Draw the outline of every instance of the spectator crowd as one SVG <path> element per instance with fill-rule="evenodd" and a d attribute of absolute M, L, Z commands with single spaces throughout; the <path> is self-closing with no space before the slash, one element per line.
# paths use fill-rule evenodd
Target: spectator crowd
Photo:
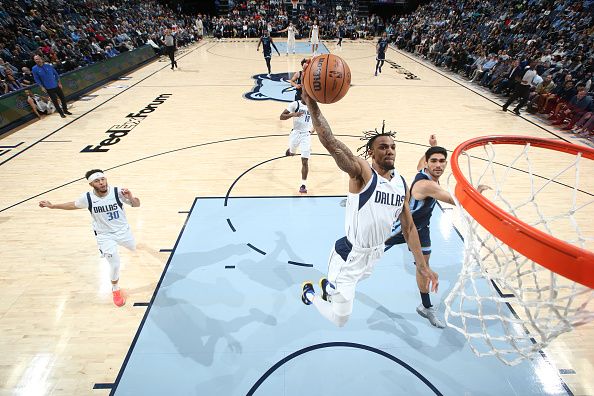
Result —
<path fill-rule="evenodd" d="M 471 0 L 444 0 L 431 2 L 409 15 L 391 18 L 386 29 L 397 47 L 429 60 L 438 66 L 448 69 L 497 94 L 508 97 L 502 111 L 517 101 L 514 111 L 518 116 L 522 107 L 527 106 L 527 112 L 543 116 L 552 124 L 590 139 L 594 138 L 594 77 L 594 0 L 523 0 L 501 1 Z"/>
<path fill-rule="evenodd" d="M 116 56 L 121 53 L 149 44 L 159 52 L 163 46 L 162 40 L 164 29 L 174 27 L 177 32 L 177 45 L 184 45 L 197 39 L 196 18 L 177 13 L 155 1 L 130 0 L 119 2 L 104 0 L 15 0 L 10 2 L 0 1 L 0 95 L 31 86 L 35 83 L 31 70 L 34 65 L 33 56 L 40 55 L 45 62 L 52 65 L 60 74 Z"/>
<path fill-rule="evenodd" d="M 61 74 L 117 55 L 149 43 L 159 54 L 164 46 L 163 39 L 165 29 L 174 27 L 178 46 L 192 42 L 207 34 L 219 39 L 260 37 L 265 29 L 275 37 L 285 32 L 288 24 L 292 21 L 301 39 L 309 37 L 312 25 L 317 21 L 320 38 L 373 38 L 386 31 L 390 40 L 400 49 L 406 50 L 465 77 L 471 82 L 508 98 L 502 111 L 515 104 L 513 110 L 518 116 L 524 105 L 529 113 L 544 115 L 552 124 L 589 138 L 594 137 L 594 0 L 512 0 L 504 1 L 470 0 L 448 0 L 432 1 L 408 15 L 391 17 L 387 21 L 374 15 L 358 17 L 357 0 L 311 1 L 300 3 L 298 13 L 281 0 L 231 0 L 229 15 L 217 17 L 202 15 L 191 17 L 172 10 L 154 1 L 129 0 L 116 4 L 109 0 L 16 0 L 10 3 L 0 2 L 0 94 L 22 89 L 35 83 L 31 70 L 34 55 L 39 55 Z M 31 98 L 30 103 L 37 102 L 39 98 Z"/>

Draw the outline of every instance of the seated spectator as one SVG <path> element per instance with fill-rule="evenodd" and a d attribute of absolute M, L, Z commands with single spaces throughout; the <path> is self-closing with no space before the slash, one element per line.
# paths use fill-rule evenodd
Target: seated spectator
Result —
<path fill-rule="evenodd" d="M 564 124 L 562 129 L 568 130 L 573 129 L 574 125 L 587 113 L 594 111 L 594 103 L 592 97 L 587 95 L 587 92 L 583 86 L 580 86 L 575 96 L 573 96 L 565 108 L 559 112 L 559 116 L 553 123 L 553 125 L 559 125 Z"/>
<path fill-rule="evenodd" d="M 108 45 L 105 49 L 105 54 L 107 57 L 108 58 L 112 58 L 118 55 L 119 55 L 120 52 Z"/>
<path fill-rule="evenodd" d="M 22 76 L 20 80 L 21 84 L 25 86 L 30 86 L 35 84 L 34 78 L 32 73 L 30 69 L 27 67 L 22 67 Z"/>
<path fill-rule="evenodd" d="M 530 97 L 528 106 L 527 111 L 533 114 L 537 112 L 539 108 L 542 108 L 546 99 L 551 93 L 556 86 L 552 79 L 552 75 L 547 75 L 544 79 L 540 84 L 538 84 L 535 90 Z"/>

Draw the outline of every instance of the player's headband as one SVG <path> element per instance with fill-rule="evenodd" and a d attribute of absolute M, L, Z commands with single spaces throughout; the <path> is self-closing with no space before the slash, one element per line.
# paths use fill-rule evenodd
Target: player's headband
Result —
<path fill-rule="evenodd" d="M 92 182 L 100 178 L 105 177 L 104 173 L 100 172 L 96 172 L 92 174 L 86 179 L 90 182 Z"/>

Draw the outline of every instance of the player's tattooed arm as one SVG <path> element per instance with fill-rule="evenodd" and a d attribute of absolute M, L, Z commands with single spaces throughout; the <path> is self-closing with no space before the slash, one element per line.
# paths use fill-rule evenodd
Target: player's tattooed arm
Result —
<path fill-rule="evenodd" d="M 321 112 L 316 102 L 309 98 L 304 92 L 303 97 L 307 104 L 311 115 L 314 128 L 318 135 L 320 141 L 334 159 L 339 168 L 348 174 L 352 178 L 361 178 L 362 174 L 362 168 L 361 163 L 362 159 L 354 155 L 350 149 L 342 142 L 335 138 L 327 121 Z"/>

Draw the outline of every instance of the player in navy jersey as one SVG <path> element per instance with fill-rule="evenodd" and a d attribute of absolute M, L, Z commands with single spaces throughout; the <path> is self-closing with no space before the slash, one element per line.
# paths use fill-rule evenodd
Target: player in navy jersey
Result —
<path fill-rule="evenodd" d="M 280 57 L 280 54 L 270 35 L 268 30 L 264 28 L 263 35 L 260 39 L 257 47 L 257 51 L 259 51 L 260 45 L 263 44 L 263 52 L 267 67 L 268 71 L 268 77 L 270 77 L 271 71 L 271 66 L 272 48 L 273 46 L 277 53 Z"/>
<path fill-rule="evenodd" d="M 381 74 L 381 69 L 384 63 L 385 59 L 385 53 L 387 49 L 389 43 L 386 32 L 383 32 L 381 37 L 376 45 L 376 54 L 377 52 L 376 60 L 377 60 L 375 72 L 375 76 L 377 76 L 379 71 Z"/>
<path fill-rule="evenodd" d="M 126 217 L 123 205 L 124 203 L 134 207 L 140 206 L 140 200 L 133 196 L 132 192 L 125 188 L 112 187 L 107 184 L 107 180 L 103 172 L 97 168 L 86 172 L 85 177 L 94 190 L 81 194 L 77 200 L 60 204 L 53 204 L 49 201 L 45 200 L 39 202 L 39 206 L 43 208 L 70 210 L 79 209 L 88 209 L 93 220 L 92 224 L 100 252 L 107 260 L 110 265 L 110 275 L 112 286 L 112 292 L 114 304 L 119 307 L 125 305 L 125 298 L 120 291 L 119 284 L 120 260 L 118 250 L 118 244 L 131 250 L 135 250 L 136 244 Z"/>
<path fill-rule="evenodd" d="M 295 101 L 299 101 L 301 98 L 301 94 L 303 87 L 302 88 L 303 80 L 303 72 L 308 61 L 309 60 L 305 58 L 301 60 L 301 64 L 302 70 L 295 73 L 294 74 L 289 82 L 295 89 Z"/>
<path fill-rule="evenodd" d="M 321 295 L 316 295 L 312 282 L 305 282 L 302 286 L 301 301 L 307 305 L 313 304 L 322 315 L 337 326 L 345 326 L 352 312 L 357 283 L 371 275 L 375 264 L 383 255 L 385 247 L 384 243 L 390 234 L 394 221 L 400 218 L 404 235 L 415 258 L 420 262 L 424 263 L 419 240 L 408 205 L 408 192 L 403 178 L 394 170 L 395 144 L 391 133 L 381 133 L 370 136 L 366 148 L 366 154 L 372 157 L 372 165 L 362 158 L 355 156 L 347 146 L 335 138 L 328 123 L 322 114 L 316 102 L 310 98 L 304 89 L 302 99 L 307 105 L 320 141 L 332 156 L 340 169 L 349 175 L 349 191 L 346 204 L 345 229 L 346 236 L 337 241 L 329 260 L 328 277 L 320 279 Z M 432 284 L 432 289 L 437 292 L 438 276 L 426 265 L 421 265 L 416 267 Z"/>
<path fill-rule="evenodd" d="M 417 168 L 418 172 L 410 188 L 410 208 L 413 220 L 418 232 L 425 263 L 428 267 L 431 251 L 430 226 L 430 220 L 434 208 L 438 200 L 450 204 L 455 205 L 453 197 L 438 183 L 447 166 L 447 152 L 445 148 L 437 146 L 437 141 L 435 135 L 431 135 L 429 141 L 431 146 L 419 161 Z M 421 272 L 417 271 L 416 276 L 421 298 L 421 303 L 416 309 L 418 314 L 427 319 L 434 327 L 445 328 L 444 324 L 437 318 L 435 309 L 432 305 L 429 294 L 429 290 L 426 285 L 427 279 Z M 391 235 L 386 241 L 386 250 L 397 244 L 405 243 L 401 222 L 396 220 Z M 480 184 L 477 189 L 481 193 L 490 187 Z M 414 261 L 418 263 L 416 256 Z"/>

